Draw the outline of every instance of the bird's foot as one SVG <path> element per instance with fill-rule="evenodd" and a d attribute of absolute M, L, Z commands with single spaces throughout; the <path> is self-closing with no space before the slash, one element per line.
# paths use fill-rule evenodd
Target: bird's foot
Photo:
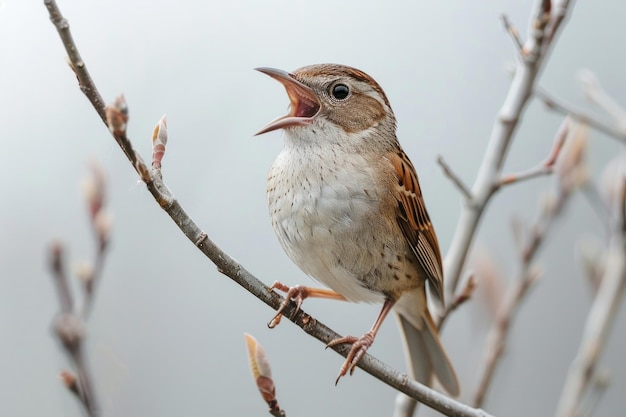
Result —
<path fill-rule="evenodd" d="M 367 350 L 373 343 L 375 335 L 373 331 L 369 331 L 358 338 L 354 336 L 348 336 L 332 340 L 332 341 L 327 344 L 327 347 L 332 347 L 341 344 L 348 343 L 352 344 L 351 349 L 347 356 L 345 361 L 340 370 L 335 383 L 337 385 L 340 379 L 349 372 L 352 375 L 356 366 Z"/>
<path fill-rule="evenodd" d="M 293 300 L 296 304 L 293 314 L 297 314 L 305 298 L 309 297 L 309 288 L 301 285 L 290 287 L 277 281 L 275 281 L 269 289 L 272 290 L 276 289 L 285 293 L 285 298 L 279 307 L 276 314 L 268 324 L 268 327 L 272 329 L 280 323 L 284 310 L 289 304 Z"/>

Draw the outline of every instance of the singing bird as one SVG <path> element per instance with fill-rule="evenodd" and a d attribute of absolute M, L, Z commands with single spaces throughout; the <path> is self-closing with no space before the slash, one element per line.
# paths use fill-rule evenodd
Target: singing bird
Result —
<path fill-rule="evenodd" d="M 401 147 L 396 136 L 396 119 L 384 91 L 374 79 L 358 69 L 336 64 L 321 64 L 303 67 L 291 73 L 271 68 L 256 68 L 284 85 L 290 101 L 289 113 L 272 121 L 256 134 L 260 134 L 280 129 L 284 131 L 285 145 L 271 167 L 267 182 L 267 200 L 272 225 L 285 252 L 302 271 L 331 289 L 314 289 L 301 286 L 289 287 L 277 282 L 272 287 L 286 292 L 286 299 L 272 323 L 276 325 L 285 306 L 294 299 L 299 307 L 305 297 L 324 297 L 359 302 L 382 303 L 383 307 L 372 328 L 360 337 L 349 336 L 331 341 L 329 347 L 344 343 L 352 344 L 350 352 L 337 377 L 337 381 L 354 367 L 372 344 L 383 321 L 391 310 L 395 312 L 403 338 L 411 377 L 430 385 L 433 374 L 449 394 L 455 396 L 459 395 L 459 383 L 453 367 L 443 347 L 428 307 L 426 285 L 430 287 L 429 295 L 440 305 L 444 304 L 442 260 L 436 234 L 426 209 L 415 168 Z"/>

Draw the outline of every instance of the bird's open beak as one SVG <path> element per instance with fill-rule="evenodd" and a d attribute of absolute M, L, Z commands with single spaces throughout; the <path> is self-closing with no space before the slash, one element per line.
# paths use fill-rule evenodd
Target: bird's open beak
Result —
<path fill-rule="evenodd" d="M 302 126 L 311 124 L 314 117 L 320 110 L 321 105 L 313 90 L 295 79 L 293 75 L 285 71 L 276 69 L 263 67 L 255 69 L 279 81 L 285 88 L 290 100 L 290 110 L 288 114 L 277 118 L 258 131 L 255 135 L 259 135 L 265 133 L 275 130 L 295 126 Z"/>

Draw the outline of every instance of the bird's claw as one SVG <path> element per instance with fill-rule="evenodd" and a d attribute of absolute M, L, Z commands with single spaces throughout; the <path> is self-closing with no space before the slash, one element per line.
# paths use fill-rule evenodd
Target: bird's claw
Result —
<path fill-rule="evenodd" d="M 373 343 L 374 339 L 374 335 L 372 332 L 368 332 L 358 338 L 354 336 L 348 336 L 332 340 L 332 341 L 328 343 L 326 347 L 332 347 L 341 344 L 348 343 L 352 344 L 350 351 L 347 356 L 345 361 L 340 370 L 335 382 L 336 386 L 340 379 L 349 372 L 352 375 L 358 363 L 367 351 L 367 350 Z"/>
<path fill-rule="evenodd" d="M 299 311 L 304 299 L 308 297 L 308 291 L 307 287 L 300 285 L 290 287 L 277 281 L 275 281 L 269 289 L 270 291 L 276 289 L 285 293 L 285 298 L 279 307 L 275 316 L 268 323 L 268 327 L 271 329 L 275 328 L 280 322 L 282 318 L 284 309 L 289 305 L 290 301 L 294 301 L 296 304 L 293 314 L 294 316 Z"/>

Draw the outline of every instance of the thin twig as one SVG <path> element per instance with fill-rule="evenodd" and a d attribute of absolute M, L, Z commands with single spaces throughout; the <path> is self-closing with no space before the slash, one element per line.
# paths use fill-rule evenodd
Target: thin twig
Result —
<path fill-rule="evenodd" d="M 63 258 L 64 252 L 62 244 L 58 242 L 55 242 L 50 249 L 50 266 L 54 279 L 55 286 L 57 290 L 57 294 L 59 299 L 60 309 L 61 313 L 71 313 L 73 309 L 73 300 L 69 285 L 68 279 L 66 273 L 65 266 Z"/>
<path fill-rule="evenodd" d="M 560 399 L 556 414 L 557 417 L 575 417 L 580 406 L 580 402 L 593 380 L 598 360 L 607 343 L 611 328 L 618 312 L 618 308 L 623 301 L 626 290 L 626 215 L 622 211 L 619 221 L 614 222 L 607 258 L 605 272 L 586 321 L 579 350 L 570 367 Z M 626 181 L 623 181 L 622 206 L 626 208 Z"/>
<path fill-rule="evenodd" d="M 588 99 L 590 100 L 601 108 L 617 122 L 622 131 L 626 128 L 626 110 L 611 97 L 602 86 L 593 72 L 589 70 L 584 70 L 580 72 L 578 77 L 583 86 L 583 90 Z"/>
<path fill-rule="evenodd" d="M 599 119 L 598 116 L 585 112 L 566 102 L 565 101 L 554 96 L 541 87 L 537 86 L 534 90 L 534 95 L 539 99 L 544 102 L 548 109 L 555 111 L 564 115 L 569 116 L 580 122 L 588 125 L 608 135 L 609 136 L 622 142 L 626 142 L 626 132 L 616 126 L 611 125 Z"/>
<path fill-rule="evenodd" d="M 579 409 L 576 414 L 580 417 L 591 417 L 597 406 L 600 402 L 610 383 L 610 376 L 608 370 L 604 370 L 596 373 L 591 384 L 589 396 L 585 402 L 580 404 Z"/>
<path fill-rule="evenodd" d="M 520 252 L 521 270 L 519 275 L 512 286 L 508 289 L 498 313 L 497 319 L 489 333 L 486 345 L 485 355 L 479 380 L 474 396 L 473 404 L 479 408 L 483 403 L 497 366 L 504 352 L 511 324 L 528 291 L 540 276 L 540 271 L 533 266 L 534 259 L 546 237 L 550 227 L 561 212 L 571 193 L 564 188 L 560 187 L 558 196 L 554 203 L 546 206 L 539 219 L 535 225 L 531 227 L 531 233 Z"/>
<path fill-rule="evenodd" d="M 168 214 L 181 230 L 216 266 L 219 271 L 232 279 L 257 298 L 276 310 L 281 304 L 282 298 L 268 289 L 265 285 L 214 243 L 194 222 L 162 181 L 154 176 L 135 152 L 126 134 L 115 129 L 111 129 L 115 139 L 159 205 Z M 490 417 L 484 410 L 472 408 L 408 378 L 406 374 L 401 374 L 370 355 L 366 353 L 357 366 L 392 387 L 444 414 L 453 417 Z M 316 320 L 301 310 L 294 315 L 294 305 L 290 304 L 284 311 L 285 316 L 299 326 L 308 334 L 326 344 L 341 336 Z M 86 72 L 85 62 L 74 62 L 75 57 L 79 57 L 76 46 L 73 41 L 67 24 L 54 0 L 43 0 L 46 6 L 74 66 L 79 65 Z M 77 71 L 82 92 L 93 92 L 95 96 L 100 97 L 97 89 L 90 77 L 81 77 Z M 107 122 L 106 113 L 101 100 L 90 100 L 92 104 L 105 124 L 109 126 Z M 351 347 L 344 345 L 338 345 L 331 348 L 345 357 L 349 352 Z"/>
<path fill-rule="evenodd" d="M 571 122 L 568 117 L 566 117 L 559 128 L 555 137 L 554 143 L 549 155 L 544 161 L 536 166 L 525 171 L 505 175 L 500 178 L 499 185 L 501 186 L 523 181 L 544 175 L 548 175 L 553 172 L 553 168 L 568 135 Z"/>
<path fill-rule="evenodd" d="M 456 310 L 462 305 L 471 299 L 476 289 L 478 284 L 476 278 L 472 272 L 470 271 L 469 275 L 465 281 L 465 284 L 463 288 L 453 299 L 446 307 L 445 311 L 442 317 L 438 322 L 438 328 L 441 329 L 446 319 L 450 314 Z"/>
<path fill-rule="evenodd" d="M 472 193 L 464 183 L 459 176 L 454 173 L 449 165 L 448 165 L 440 154 L 437 159 L 438 164 L 440 165 L 444 173 L 453 183 L 457 188 L 464 196 L 467 200 L 471 202 L 472 198 Z"/>
<path fill-rule="evenodd" d="M 96 240 L 97 244 L 94 256 L 93 267 L 91 275 L 85 284 L 85 297 L 81 311 L 82 318 L 86 319 L 91 311 L 95 298 L 96 288 L 101 278 L 104 269 L 106 250 L 108 245 L 108 241 L 99 239 L 96 235 Z"/>
<path fill-rule="evenodd" d="M 523 43 L 519 35 L 519 32 L 515 26 L 511 22 L 507 14 L 501 14 L 501 20 L 507 32 L 510 36 L 518 52 L 522 57 L 523 51 Z"/>
<path fill-rule="evenodd" d="M 474 405 L 478 406 L 482 405 L 496 369 L 504 351 L 511 324 L 524 299 L 532 285 L 538 278 L 540 274 L 534 262 L 539 250 L 546 239 L 551 226 L 562 212 L 572 193 L 582 187 L 587 179 L 586 175 L 585 154 L 587 139 L 587 128 L 578 124 L 575 129 L 570 130 L 568 124 L 562 124 L 556 137 L 569 136 L 566 146 L 558 159 L 558 164 L 556 168 L 558 184 L 556 196 L 545 199 L 538 220 L 530 227 L 525 240 L 519 251 L 519 255 L 521 266 L 519 275 L 514 283 L 509 289 L 500 308 L 495 322 L 490 330 L 486 344 L 485 355 L 479 380 L 474 396 Z"/>

